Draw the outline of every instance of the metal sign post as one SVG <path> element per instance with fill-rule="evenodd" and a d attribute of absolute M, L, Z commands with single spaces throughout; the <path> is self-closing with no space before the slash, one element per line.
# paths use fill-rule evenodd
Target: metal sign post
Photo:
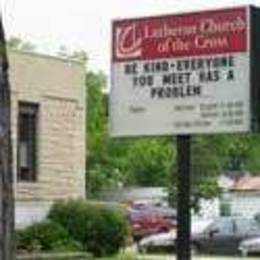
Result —
<path fill-rule="evenodd" d="M 190 204 L 190 190 L 191 154 L 191 135 L 178 135 L 177 138 L 177 198 L 178 202 L 177 203 L 177 257 L 178 260 L 190 260 L 191 256 L 190 249 L 190 231 L 191 227 Z"/>
<path fill-rule="evenodd" d="M 15 259 L 14 232 L 14 207 L 13 184 L 12 161 L 11 129 L 10 106 L 11 106 L 10 97 L 10 91 L 8 79 L 8 65 L 5 46 L 5 41 L 3 28 L 0 18 L 0 260 L 11 260 Z"/>

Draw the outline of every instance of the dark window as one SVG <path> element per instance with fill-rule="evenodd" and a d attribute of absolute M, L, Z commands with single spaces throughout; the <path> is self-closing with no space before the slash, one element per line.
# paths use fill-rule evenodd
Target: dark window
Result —
<path fill-rule="evenodd" d="M 37 135 L 38 113 L 38 105 L 33 103 L 27 103 L 21 102 L 19 104 L 18 127 L 18 169 L 17 168 L 18 174 L 18 181 L 36 182 L 37 178 Z"/>

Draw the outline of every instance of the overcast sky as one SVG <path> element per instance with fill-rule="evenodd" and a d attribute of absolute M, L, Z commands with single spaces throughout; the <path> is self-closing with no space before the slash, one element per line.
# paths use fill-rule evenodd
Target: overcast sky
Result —
<path fill-rule="evenodd" d="M 89 68 L 95 70 L 102 70 L 107 74 L 109 73 L 110 51 L 110 39 L 111 21 L 116 18 L 120 18 L 174 13 L 197 10 L 201 10 L 238 5 L 253 4 L 260 6 L 260 1 L 232 0 L 151 0 L 50 0 L 0 0 L 2 14 L 7 37 L 16 36 L 34 43 L 43 51 L 49 53 L 53 53 L 61 45 L 65 45 L 70 49 L 83 49 L 88 53 L 89 59 Z"/>

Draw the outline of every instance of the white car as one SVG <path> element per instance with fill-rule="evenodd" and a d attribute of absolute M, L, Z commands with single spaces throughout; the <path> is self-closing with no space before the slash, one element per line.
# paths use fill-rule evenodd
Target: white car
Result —
<path fill-rule="evenodd" d="M 254 254 L 258 253 L 259 255 L 260 251 L 260 237 L 254 237 L 256 238 L 252 238 L 246 239 L 242 241 L 241 242 L 239 246 L 239 250 L 242 254 L 242 255 L 246 257 L 247 256 L 250 254 Z"/>
<path fill-rule="evenodd" d="M 176 230 L 170 230 L 172 231 L 151 235 L 146 237 L 141 240 L 138 245 L 138 249 L 139 251 L 144 253 L 151 250 L 159 250 L 163 248 L 165 250 L 173 250 L 174 248 L 176 237 Z"/>
<path fill-rule="evenodd" d="M 175 243 L 177 235 L 177 233 L 175 229 L 168 232 L 165 232 L 148 236 L 142 239 L 138 244 L 138 250 L 141 252 L 153 251 L 157 250 L 161 251 L 162 249 L 165 251 L 173 251 L 175 247 Z M 194 235 L 201 232 L 203 230 L 212 223 L 212 220 L 202 220 L 198 221 L 192 222 L 192 229 L 191 233 Z"/>

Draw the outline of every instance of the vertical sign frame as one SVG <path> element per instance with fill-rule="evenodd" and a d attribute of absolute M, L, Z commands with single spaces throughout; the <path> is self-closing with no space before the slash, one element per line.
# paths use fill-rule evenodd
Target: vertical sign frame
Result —
<path fill-rule="evenodd" d="M 260 9 L 254 6 L 249 6 L 248 9 L 250 20 L 250 29 L 251 27 L 250 34 L 250 66 L 251 100 L 251 131 L 254 133 L 258 133 L 260 129 L 260 83 L 259 85 L 260 79 L 260 72 L 259 74 L 260 68 L 260 29 L 259 25 L 260 21 Z"/>

